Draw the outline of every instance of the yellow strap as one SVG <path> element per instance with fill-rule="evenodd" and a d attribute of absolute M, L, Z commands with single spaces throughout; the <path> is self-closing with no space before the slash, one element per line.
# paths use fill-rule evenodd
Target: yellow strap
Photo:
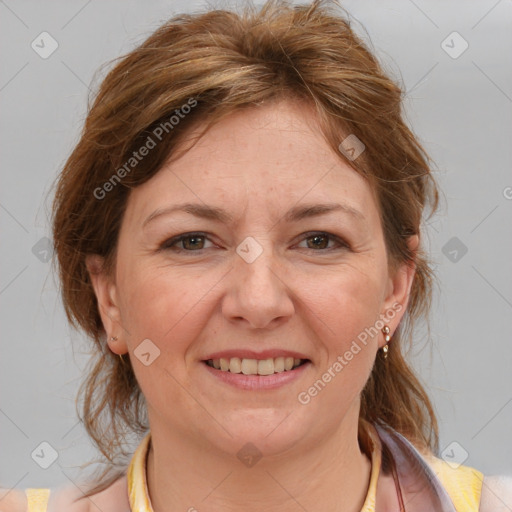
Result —
<path fill-rule="evenodd" d="M 46 512 L 47 510 L 48 502 L 50 494 L 50 489 L 43 489 L 29 488 L 25 490 L 27 498 L 28 505 L 27 512 Z"/>
<path fill-rule="evenodd" d="M 444 487 L 448 493 L 457 511 L 458 512 L 474 512 L 478 511 L 481 498 L 482 487 L 484 476 L 481 472 L 472 467 L 461 465 L 457 467 L 453 467 L 443 460 L 436 457 L 428 457 L 427 461 L 436 474 L 440 479 Z"/>

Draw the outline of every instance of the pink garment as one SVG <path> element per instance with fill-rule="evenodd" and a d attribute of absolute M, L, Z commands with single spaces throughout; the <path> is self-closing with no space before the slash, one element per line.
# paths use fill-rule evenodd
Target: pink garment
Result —
<path fill-rule="evenodd" d="M 404 508 L 399 512 L 457 512 L 449 496 L 441 482 L 412 443 L 399 433 L 388 426 L 381 426 L 374 424 L 382 444 L 383 462 L 388 461 L 392 468 L 394 465 Z M 377 503 L 376 512 L 392 512 L 382 509 Z M 379 482 L 382 486 L 382 479 L 378 479 L 377 488 L 379 490 Z"/>

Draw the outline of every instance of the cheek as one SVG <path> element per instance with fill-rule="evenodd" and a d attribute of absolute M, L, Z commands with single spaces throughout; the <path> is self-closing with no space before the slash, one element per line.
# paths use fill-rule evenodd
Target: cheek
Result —
<path fill-rule="evenodd" d="M 216 272 L 195 271 L 189 268 L 182 270 L 178 267 L 143 265 L 134 264 L 125 266 L 119 273 L 122 300 L 121 305 L 123 322 L 129 334 L 129 347 L 132 352 L 143 339 L 150 339 L 158 346 L 163 357 L 172 344 L 173 361 L 180 359 L 179 354 L 184 353 L 191 340 L 196 338 L 203 327 L 201 319 L 206 322 L 211 312 L 205 310 L 208 306 L 208 290 L 212 289 L 218 280 Z"/>
<path fill-rule="evenodd" d="M 316 290 L 316 302 L 308 299 L 313 315 L 319 317 L 323 326 L 321 338 L 322 349 L 326 354 L 326 359 L 322 358 L 319 373 L 323 381 L 333 382 L 324 399 L 335 404 L 339 402 L 341 392 L 349 400 L 361 392 L 371 371 L 374 361 L 380 332 L 375 325 L 380 316 L 384 289 L 381 272 L 376 272 L 377 266 L 370 273 L 359 269 L 347 269 L 326 282 L 326 285 Z"/>
<path fill-rule="evenodd" d="M 214 286 L 203 272 L 202 280 L 188 269 L 184 272 L 166 267 L 155 267 L 147 266 L 143 268 L 134 266 L 121 279 L 123 296 L 122 309 L 122 317 L 126 326 L 128 346 L 136 378 L 151 409 L 160 410 L 177 410 L 184 411 L 195 408 L 187 393 L 183 393 L 182 386 L 189 387 L 189 382 L 187 354 L 192 342 L 200 337 L 212 312 L 209 308 L 207 291 Z M 147 338 L 158 347 L 159 352 L 152 348 L 158 356 L 148 365 L 139 362 L 137 347 Z"/>
<path fill-rule="evenodd" d="M 328 279 L 323 279 L 321 286 L 315 286 L 314 293 L 316 300 L 312 296 L 308 299 L 308 303 L 314 305 L 315 313 L 323 320 L 327 328 L 328 338 L 334 341 L 342 349 L 345 343 L 357 336 L 360 332 L 374 324 L 378 318 L 381 311 L 384 295 L 384 275 L 377 264 L 371 264 L 369 271 L 362 267 L 347 267 L 335 273 Z"/>

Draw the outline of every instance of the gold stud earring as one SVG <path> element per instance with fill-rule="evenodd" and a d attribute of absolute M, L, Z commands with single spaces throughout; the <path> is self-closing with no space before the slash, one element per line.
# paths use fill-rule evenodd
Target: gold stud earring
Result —
<path fill-rule="evenodd" d="M 121 354 L 118 354 L 119 357 L 121 361 L 121 363 L 124 367 L 125 363 L 125 362 Z M 118 339 L 118 337 L 110 337 L 110 341 L 117 341 Z"/>
<path fill-rule="evenodd" d="M 387 344 L 382 347 L 383 358 L 387 360 L 389 348 L 388 344 L 391 339 L 390 332 L 390 330 L 388 326 L 384 326 L 382 329 L 382 333 L 384 334 L 384 338 Z"/>

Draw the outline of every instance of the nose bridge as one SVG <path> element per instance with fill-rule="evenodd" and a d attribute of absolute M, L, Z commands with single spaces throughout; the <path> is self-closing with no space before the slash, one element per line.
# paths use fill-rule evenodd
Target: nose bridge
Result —
<path fill-rule="evenodd" d="M 293 304 L 285 282 L 279 273 L 275 252 L 272 247 L 270 237 L 258 240 L 253 237 L 247 237 L 237 246 L 234 266 L 229 295 L 225 309 L 225 313 L 232 317 L 242 317 L 255 327 L 264 327 L 276 318 L 289 316 L 294 312 Z"/>
<path fill-rule="evenodd" d="M 237 253 L 242 261 L 238 261 L 237 264 L 243 276 L 244 282 L 249 286 L 258 288 L 261 287 L 267 292 L 279 286 L 275 281 L 279 281 L 275 273 L 275 254 L 269 241 L 264 247 L 257 242 L 258 246 L 253 242 L 245 242 L 244 245 L 239 246 Z"/>
<path fill-rule="evenodd" d="M 236 252 L 239 258 L 236 264 L 244 275 L 245 278 L 255 281 L 255 285 L 259 280 L 266 286 L 273 284 L 279 288 L 283 285 L 282 281 L 279 277 L 279 268 L 283 268 L 279 263 L 277 254 L 274 249 L 272 236 L 268 235 L 259 237 L 247 236 L 236 248 Z"/>

